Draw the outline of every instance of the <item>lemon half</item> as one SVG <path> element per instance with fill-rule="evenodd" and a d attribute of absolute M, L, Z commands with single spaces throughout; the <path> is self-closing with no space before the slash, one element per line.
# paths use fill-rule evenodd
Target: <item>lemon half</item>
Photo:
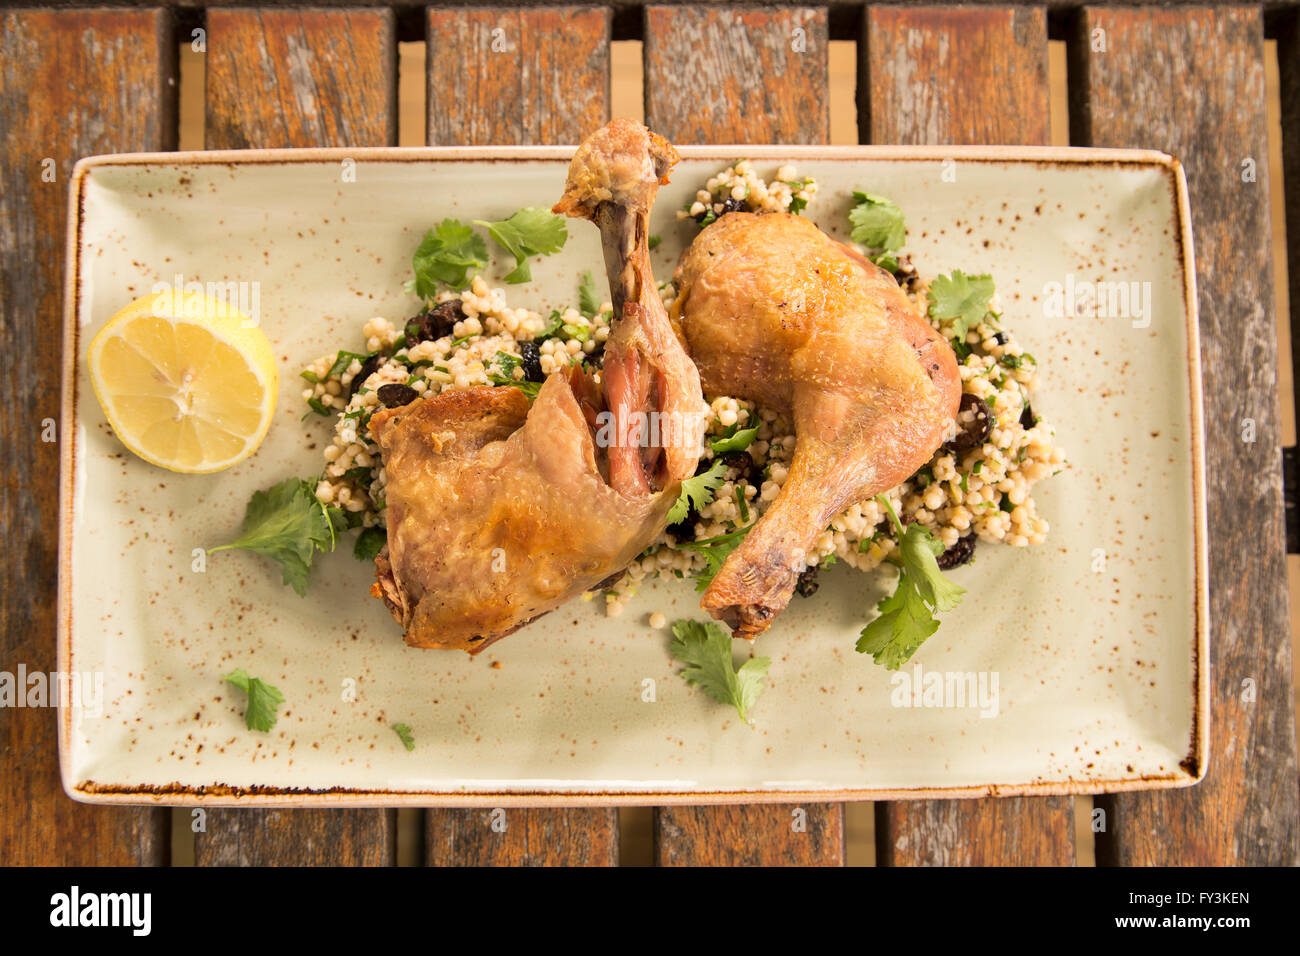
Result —
<path fill-rule="evenodd" d="M 264 333 L 245 315 L 220 300 L 198 293 L 162 291 L 139 299 L 117 312 L 91 342 L 87 362 L 94 392 L 116 435 L 132 452 L 151 463 L 179 473 L 207 473 L 225 469 L 250 456 L 262 442 L 270 426 L 278 393 L 278 374 L 272 348 Z"/>

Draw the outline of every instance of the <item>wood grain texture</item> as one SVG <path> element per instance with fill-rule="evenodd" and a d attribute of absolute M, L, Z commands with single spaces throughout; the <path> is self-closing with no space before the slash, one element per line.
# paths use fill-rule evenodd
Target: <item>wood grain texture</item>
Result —
<path fill-rule="evenodd" d="M 397 144 L 396 76 L 396 38 L 391 10 L 340 9 L 336 10 L 231 8 L 211 10 L 207 13 L 206 148 L 263 148 L 305 146 L 376 146 Z"/>
<path fill-rule="evenodd" d="M 207 147 L 385 146 L 396 142 L 395 38 L 390 11 L 264 11 L 241 8 L 208 12 Z M 288 810 L 218 809 L 208 811 L 206 832 L 195 834 L 195 862 L 216 865 L 273 865 L 289 863 L 344 865 L 381 865 L 395 863 L 395 812 L 376 810 Z"/>
<path fill-rule="evenodd" d="M 1050 143 L 1047 25 L 1042 7 L 971 8 L 954 6 L 912 7 L 875 5 L 867 7 L 860 56 L 859 130 L 870 132 L 868 142 L 914 145 L 960 144 L 1013 145 Z"/>
<path fill-rule="evenodd" d="M 1075 864 L 1074 823 L 1071 797 L 1010 797 L 969 800 L 912 801 L 905 803 L 881 803 L 876 805 L 877 866 L 1067 866 Z"/>
<path fill-rule="evenodd" d="M 829 129 L 828 15 L 825 7 L 734 8 L 726 6 L 672 7 L 658 5 L 646 7 L 644 26 L 644 92 L 646 125 L 676 143 L 826 143 Z"/>
<path fill-rule="evenodd" d="M 513 809 L 429 810 L 426 814 L 425 841 L 425 862 L 431 866 L 616 866 L 618 862 L 618 832 L 616 811 L 604 808 L 576 808 L 572 809 Z"/>
<path fill-rule="evenodd" d="M 1101 864 L 1292 864 L 1300 860 L 1300 795 L 1298 791 L 1281 478 L 1269 218 L 1262 17 L 1259 8 L 1221 7 L 1210 10 L 1085 10 L 1072 41 L 1072 140 L 1084 145 L 1149 147 L 1171 152 L 1185 164 L 1191 198 L 1197 269 L 1204 390 L 1210 557 L 1211 685 L 1212 730 L 1209 774 L 1197 788 L 1118 795 L 1099 801 L 1107 813 L 1107 831 L 1098 837 L 1097 858 Z M 1256 442 L 1242 442 L 1242 418 L 1256 420 Z M 1241 179 L 1246 158 L 1255 161 L 1255 183 Z M 1242 701 L 1245 680 L 1255 682 L 1255 700 Z M 1092 49 L 1098 38 L 1105 39 L 1105 52 Z"/>
<path fill-rule="evenodd" d="M 513 145 L 539 143 L 576 143 L 607 120 L 610 107 L 609 49 L 610 17 L 608 10 L 589 7 L 552 7 L 527 11 L 506 6 L 480 9 L 436 8 L 428 12 L 428 141 L 430 145 Z"/>
<path fill-rule="evenodd" d="M 175 140 L 174 55 L 170 47 L 170 16 L 159 10 L 133 11 L 16 11 L 0 14 L 0 284 L 0 347 L 6 357 L 6 373 L 0 376 L 0 430 L 6 461 L 0 480 L 0 519 L 8 546 L 0 567 L 0 671 L 52 672 L 56 665 L 56 577 L 59 444 L 41 441 L 43 422 L 59 420 L 65 222 L 70 174 L 76 159 L 95 153 L 173 148 Z M 0 860 L 9 865 L 166 864 L 168 853 L 166 810 L 90 807 L 73 803 L 62 791 L 58 768 L 55 709 L 0 708 Z"/>
<path fill-rule="evenodd" d="M 845 832 L 843 808 L 841 804 L 813 804 L 805 805 L 764 804 L 721 806 L 672 806 L 655 808 L 655 861 L 657 866 L 842 866 L 845 859 Z"/>
<path fill-rule="evenodd" d="M 224 809 L 207 813 L 206 832 L 195 835 L 195 864 L 201 866 L 392 866 L 396 858 L 395 811 L 340 809 Z"/>
<path fill-rule="evenodd" d="M 829 139 L 827 18 L 825 8 L 734 9 L 723 7 L 650 7 L 645 12 L 644 96 L 647 125 L 676 142 L 751 143 L 825 143 Z M 662 864 L 685 865 L 696 863 L 775 860 L 794 863 L 842 865 L 844 858 L 844 812 L 841 804 L 805 804 L 805 833 L 791 831 L 791 805 L 658 808 L 655 817 L 656 859 Z M 797 36 L 802 53 L 792 49 Z"/>
<path fill-rule="evenodd" d="M 915 145 L 948 144 L 1046 144 L 1050 141 L 1046 20 L 1042 8 L 1013 7 L 995 8 L 869 6 L 860 51 L 859 98 L 861 131 L 873 142 Z M 877 858 L 879 865 L 1069 865 L 1075 861 L 1072 800 L 1067 797 L 1051 797 L 897 802 L 877 805 Z"/>

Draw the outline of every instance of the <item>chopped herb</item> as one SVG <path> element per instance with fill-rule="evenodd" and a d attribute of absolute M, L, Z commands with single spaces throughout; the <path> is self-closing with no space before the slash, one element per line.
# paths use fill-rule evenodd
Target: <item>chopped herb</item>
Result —
<path fill-rule="evenodd" d="M 591 327 L 585 324 L 571 323 L 563 323 L 561 329 L 564 335 L 569 339 L 575 339 L 580 342 L 584 343 L 590 339 L 591 333 Z"/>
<path fill-rule="evenodd" d="M 742 451 L 748 448 L 755 440 L 758 430 L 757 426 L 746 429 L 739 429 L 734 425 L 719 438 L 710 442 L 710 446 L 715 454 Z"/>
<path fill-rule="evenodd" d="M 353 557 L 360 561 L 367 562 L 373 561 L 387 543 L 386 529 L 379 527 L 373 526 L 362 530 L 358 536 L 353 549 Z"/>
<path fill-rule="evenodd" d="M 721 535 L 706 539 L 679 543 L 678 548 L 694 551 L 704 556 L 707 567 L 696 575 L 697 591 L 702 592 L 707 588 L 721 568 L 726 559 L 743 541 L 753 524 L 751 524 Z"/>
<path fill-rule="evenodd" d="M 684 620 L 673 623 L 672 657 L 688 666 L 679 673 L 688 684 L 699 688 L 717 702 L 733 706 L 743 721 L 749 722 L 748 713 L 762 692 L 771 660 L 766 657 L 752 657 L 738 668 L 734 666 L 732 637 L 715 623 Z"/>
<path fill-rule="evenodd" d="M 878 603 L 879 616 L 862 629 L 856 648 L 861 653 L 870 653 L 877 664 L 883 664 L 888 670 L 895 670 L 908 661 L 925 640 L 940 627 L 935 613 L 953 609 L 966 591 L 946 579 L 938 567 L 936 557 L 944 551 L 943 545 L 915 521 L 904 529 L 887 497 L 881 495 L 876 498 L 884 506 L 899 541 L 900 569 L 895 592 Z"/>
<path fill-rule="evenodd" d="M 927 293 L 930 305 L 928 310 L 930 317 L 942 322 L 951 322 L 949 336 L 964 343 L 967 333 L 989 315 L 989 303 L 994 295 L 995 289 L 992 277 L 988 275 L 968 276 L 960 270 L 954 270 L 951 276 L 940 275 L 933 280 Z"/>
<path fill-rule="evenodd" d="M 876 253 L 890 252 L 902 248 L 906 239 L 906 229 L 902 210 L 889 198 L 868 193 L 854 191 L 855 204 L 848 217 L 853 227 L 850 236 L 853 241 Z"/>
<path fill-rule="evenodd" d="M 413 256 L 413 269 L 415 277 L 410 287 L 410 291 L 430 303 L 436 299 L 440 283 L 458 291 L 469 285 L 471 270 L 478 271 L 486 267 L 488 261 L 486 244 L 482 238 L 474 233 L 471 227 L 455 219 L 448 218 L 427 233 Z"/>
<path fill-rule="evenodd" d="M 748 523 L 750 519 L 749 510 L 743 493 L 741 488 L 738 484 L 734 490 L 734 496 L 743 522 Z"/>
<path fill-rule="evenodd" d="M 568 236 L 564 218 L 540 207 L 524 207 L 505 220 L 493 222 L 475 220 L 476 224 L 486 227 L 491 237 L 515 259 L 516 268 L 505 277 L 506 282 L 514 284 L 531 281 L 531 273 L 527 258 L 534 255 L 547 255 L 557 252 L 564 246 Z"/>
<path fill-rule="evenodd" d="M 333 414 L 333 410 L 326 406 L 320 399 L 314 397 L 307 400 L 307 403 L 312 412 L 325 417 L 328 417 Z M 306 418 L 305 414 L 303 417 Z"/>
<path fill-rule="evenodd" d="M 321 380 L 315 373 L 309 370 L 304 370 L 299 373 L 300 377 L 312 384 L 319 384 Z"/>
<path fill-rule="evenodd" d="M 329 509 L 315 497 L 313 483 L 291 477 L 265 491 L 256 491 L 248 503 L 241 536 L 232 542 L 209 549 L 208 553 L 229 549 L 249 550 L 280 563 L 284 583 L 292 587 L 301 596 L 305 596 L 309 571 L 315 553 L 333 551 L 336 543 L 336 526 L 345 526 L 346 519 L 338 509 Z"/>
<path fill-rule="evenodd" d="M 403 723 L 393 723 L 391 728 L 399 738 L 407 751 L 413 751 L 415 748 L 414 738 L 410 727 Z"/>
<path fill-rule="evenodd" d="M 652 235 L 648 237 L 648 249 L 653 250 L 661 243 L 662 239 L 660 235 Z"/>
<path fill-rule="evenodd" d="M 364 365 L 374 353 L 369 354 L 357 353 L 340 350 L 337 354 L 334 362 L 326 374 L 327 379 L 342 374 L 349 368 L 352 361 L 356 360 Z"/>
<path fill-rule="evenodd" d="M 594 318 L 598 314 L 601 302 L 590 271 L 584 271 L 579 288 L 579 311 L 588 319 Z"/>
<path fill-rule="evenodd" d="M 671 525 L 683 521 L 692 509 L 699 510 L 711 502 L 725 479 L 725 463 L 719 459 L 706 471 L 682 482 L 678 497 L 668 514 L 666 523 Z"/>
<path fill-rule="evenodd" d="M 238 669 L 222 678 L 227 682 L 244 691 L 247 696 L 245 715 L 246 728 L 268 733 L 277 721 L 277 707 L 286 700 L 279 690 L 258 678 L 250 677 L 244 669 Z"/>

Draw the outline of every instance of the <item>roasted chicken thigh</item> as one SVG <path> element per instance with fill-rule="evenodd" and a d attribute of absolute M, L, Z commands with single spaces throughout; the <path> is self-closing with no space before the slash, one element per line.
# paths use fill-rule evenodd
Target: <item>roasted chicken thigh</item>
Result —
<path fill-rule="evenodd" d="M 945 339 L 915 312 L 893 277 L 824 234 L 808 220 L 796 215 L 731 212 L 704 229 L 679 260 L 672 318 L 700 372 L 705 392 L 747 398 L 791 416 L 797 440 L 791 469 L 781 492 L 705 590 L 701 606 L 732 627 L 734 636 L 752 638 L 788 603 L 810 548 L 834 517 L 850 505 L 899 484 L 925 463 L 944 439 L 954 420 L 962 390 L 955 357 Z"/>

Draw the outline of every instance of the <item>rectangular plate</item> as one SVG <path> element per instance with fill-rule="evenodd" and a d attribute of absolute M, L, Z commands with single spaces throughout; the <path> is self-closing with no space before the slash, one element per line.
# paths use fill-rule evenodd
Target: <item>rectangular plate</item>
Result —
<path fill-rule="evenodd" d="M 559 198 L 571 147 L 499 149 L 321 150 L 133 155 L 82 160 L 73 179 L 65 330 L 58 649 L 61 672 L 103 675 L 102 714 L 67 705 L 60 712 L 60 758 L 66 790 L 87 802 L 321 805 L 527 805 L 824 800 L 1101 792 L 1189 785 L 1203 776 L 1208 758 L 1208 657 L 1200 373 L 1189 216 L 1183 171 L 1172 158 L 1153 152 L 1034 148 L 688 147 L 653 215 L 655 273 L 663 280 L 691 231 L 674 214 L 713 171 L 744 155 L 765 175 L 787 160 L 821 183 L 810 218 L 842 239 L 854 188 L 891 196 L 905 211 L 914 261 L 923 277 L 956 269 L 995 276 L 1007 326 L 1041 363 L 1035 409 L 1055 426 L 1070 467 L 1037 487 L 1039 510 L 1053 525 L 1046 544 L 1028 549 L 981 545 L 976 563 L 952 574 L 969 592 L 916 657 L 925 671 L 998 675 L 997 716 L 969 707 L 894 707 L 894 676 L 852 649 L 889 577 L 833 568 L 815 599 L 795 599 L 756 648 L 774 661 L 751 728 L 675 676 L 667 631 L 649 629 L 647 615 L 703 617 L 689 581 L 646 586 L 619 619 L 604 618 L 602 602 L 572 602 L 480 656 L 406 648 L 385 608 L 366 594 L 373 573 L 344 551 L 319 558 L 306 600 L 281 585 L 277 568 L 249 552 L 220 552 L 195 572 L 193 554 L 235 536 L 251 493 L 289 476 L 317 474 L 331 424 L 303 417 L 298 370 L 323 352 L 358 347 L 365 318 L 409 316 L 414 302 L 401 292 L 421 232 L 444 216 L 493 219 Z M 215 476 L 172 475 L 131 456 L 112 435 L 85 377 L 87 342 L 121 306 L 178 275 L 186 280 L 259 282 L 261 321 L 281 363 L 279 407 L 268 439 L 253 458 Z M 533 285 L 508 287 L 509 302 L 541 310 L 573 301 L 581 271 L 602 272 L 596 228 L 572 221 L 566 250 L 535 265 Z M 1144 318 L 1052 317 L 1044 302 L 1049 282 L 1146 282 Z M 288 699 L 271 734 L 245 730 L 241 698 L 220 676 L 241 667 L 279 687 Z M 388 725 L 410 724 L 418 749 L 408 753 Z"/>

